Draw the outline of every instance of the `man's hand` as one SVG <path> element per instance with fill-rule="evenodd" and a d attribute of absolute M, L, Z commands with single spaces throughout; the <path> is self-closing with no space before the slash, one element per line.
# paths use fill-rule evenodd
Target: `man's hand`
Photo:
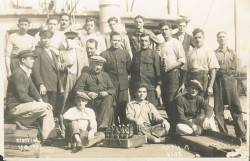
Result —
<path fill-rule="evenodd" d="M 203 128 L 206 130 L 210 128 L 210 124 L 209 121 L 210 123 L 209 118 L 206 117 L 204 120 L 203 124 Z"/>
<path fill-rule="evenodd" d="M 192 127 L 193 130 L 195 135 L 198 136 L 199 134 L 199 130 L 197 126 L 197 125 L 194 124 Z"/>
<path fill-rule="evenodd" d="M 41 83 L 39 90 L 39 91 L 42 96 L 46 94 L 47 92 L 46 88 L 43 83 L 42 85 Z"/>
<path fill-rule="evenodd" d="M 89 92 L 88 95 L 91 99 L 94 99 L 98 97 L 98 94 L 94 92 Z"/>
<path fill-rule="evenodd" d="M 178 92 L 179 93 L 183 93 L 185 90 L 185 86 L 186 85 L 182 84 L 179 89 Z"/>
<path fill-rule="evenodd" d="M 137 128 L 137 132 L 140 132 L 142 127 L 145 125 L 141 122 L 140 121 L 136 121 Z"/>
<path fill-rule="evenodd" d="M 82 92 L 77 92 L 77 94 L 81 95 L 83 97 L 88 100 L 92 100 L 91 99 L 86 93 Z"/>
<path fill-rule="evenodd" d="M 209 96 L 213 95 L 213 88 L 212 87 L 208 87 L 207 90 Z"/>
<path fill-rule="evenodd" d="M 155 89 L 156 91 L 157 97 L 158 99 L 161 95 L 161 89 L 160 85 L 157 85 Z"/>
<path fill-rule="evenodd" d="M 107 95 L 109 94 L 105 91 L 103 91 L 98 94 L 102 97 L 108 96 Z"/>
<path fill-rule="evenodd" d="M 166 132 L 167 130 L 168 132 L 170 125 L 167 120 L 164 119 L 162 123 L 162 127 L 165 128 Z"/>

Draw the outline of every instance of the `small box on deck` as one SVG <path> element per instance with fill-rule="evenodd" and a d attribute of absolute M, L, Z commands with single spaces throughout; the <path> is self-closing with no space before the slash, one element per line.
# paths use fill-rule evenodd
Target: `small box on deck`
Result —
<path fill-rule="evenodd" d="M 143 144 L 147 143 L 147 137 L 144 135 L 135 135 L 131 138 L 127 139 L 111 139 L 105 138 L 103 144 L 105 147 L 120 148 L 127 148 L 138 147 L 143 146 Z"/>

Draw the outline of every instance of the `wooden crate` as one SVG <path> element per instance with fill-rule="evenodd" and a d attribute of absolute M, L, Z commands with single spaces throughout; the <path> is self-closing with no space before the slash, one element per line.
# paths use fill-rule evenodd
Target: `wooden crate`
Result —
<path fill-rule="evenodd" d="M 129 139 L 109 139 L 105 138 L 103 144 L 103 145 L 107 147 L 118 148 L 129 148 L 143 146 L 143 144 L 147 143 L 147 137 L 144 135 L 136 135 L 131 138 Z"/>

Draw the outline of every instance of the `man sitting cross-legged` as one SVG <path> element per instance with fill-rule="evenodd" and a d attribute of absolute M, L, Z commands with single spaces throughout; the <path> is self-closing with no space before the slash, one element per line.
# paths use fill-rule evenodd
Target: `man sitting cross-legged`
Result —
<path fill-rule="evenodd" d="M 73 142 L 76 142 L 76 146 L 77 150 L 81 150 L 84 147 L 89 147 L 101 141 L 105 138 L 105 136 L 103 132 L 97 132 L 97 124 L 95 114 L 93 110 L 89 108 L 86 108 L 86 103 L 87 105 L 88 101 L 83 95 L 76 95 L 75 99 L 76 107 L 73 107 L 68 110 L 63 116 L 67 123 L 66 138 L 68 142 L 68 147 L 66 148 L 70 149 L 72 145 Z"/>
<path fill-rule="evenodd" d="M 212 129 L 210 130 L 217 131 L 213 116 L 213 109 L 203 97 L 199 96 L 198 95 L 199 92 L 204 90 L 200 82 L 196 80 L 191 80 L 187 89 L 187 93 L 182 94 L 184 95 L 179 96 L 174 100 L 173 104 L 173 108 L 177 110 L 177 118 L 176 133 L 180 135 L 195 135 L 197 136 L 202 134 L 203 130 L 205 130 Z"/>
<path fill-rule="evenodd" d="M 147 91 L 148 87 L 147 84 L 141 83 L 137 84 L 136 93 L 136 98 L 135 100 L 128 103 L 126 110 L 126 114 L 128 122 L 133 124 L 134 126 L 135 133 L 142 134 L 146 135 L 149 142 L 155 143 L 159 143 L 163 140 L 159 138 L 167 135 L 170 127 L 170 125 L 167 120 L 164 119 L 157 110 L 154 106 L 154 105 L 149 102 L 145 100 L 147 96 Z M 153 127 L 152 124 L 157 124 Z"/>
<path fill-rule="evenodd" d="M 53 114 L 52 110 L 52 106 L 48 103 L 43 102 L 43 101 L 32 81 L 30 77 L 31 71 L 32 66 L 33 68 L 34 58 L 35 56 L 32 51 L 28 50 L 24 50 L 17 54 L 20 62 L 20 66 L 11 74 L 7 90 L 6 102 L 7 110 L 7 114 L 11 120 L 15 121 L 20 129 L 27 129 L 27 127 L 38 120 L 42 122 L 41 126 L 41 130 L 42 144 L 52 143 L 50 138 L 57 136 L 54 131 L 54 127 L 55 127 Z"/>

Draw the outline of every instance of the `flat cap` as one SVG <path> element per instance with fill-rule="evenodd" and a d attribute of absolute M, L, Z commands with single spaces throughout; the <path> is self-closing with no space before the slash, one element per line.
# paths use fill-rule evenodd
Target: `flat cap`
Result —
<path fill-rule="evenodd" d="M 72 31 L 67 31 L 69 32 L 65 32 L 64 34 L 67 38 L 68 39 L 72 39 L 76 38 L 79 34 L 78 32 Z"/>
<path fill-rule="evenodd" d="M 189 85 L 193 85 L 197 87 L 200 91 L 203 91 L 203 88 L 201 84 L 198 80 L 190 80 Z"/>
<path fill-rule="evenodd" d="M 53 37 L 53 32 L 52 32 L 48 30 L 44 30 L 40 31 L 39 35 L 40 37 L 44 36 L 49 38 Z"/>
<path fill-rule="evenodd" d="M 90 61 L 99 62 L 105 63 L 106 61 L 106 59 L 101 56 L 97 55 L 92 56 L 90 59 L 92 60 Z"/>
<path fill-rule="evenodd" d="M 33 51 L 31 50 L 24 50 L 22 51 L 16 56 L 20 59 L 26 57 L 37 57 L 37 55 L 33 54 Z"/>
<path fill-rule="evenodd" d="M 79 98 L 83 99 L 87 101 L 90 99 L 88 95 L 84 93 L 79 94 L 77 93 L 75 97 L 76 98 L 74 99 Z"/>

